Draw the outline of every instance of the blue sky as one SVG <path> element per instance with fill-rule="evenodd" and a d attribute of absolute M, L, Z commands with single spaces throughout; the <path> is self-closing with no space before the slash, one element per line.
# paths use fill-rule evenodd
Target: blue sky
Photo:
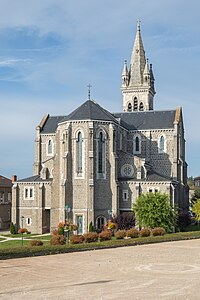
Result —
<path fill-rule="evenodd" d="M 141 28 L 143 41 L 146 54 L 153 66 L 156 90 L 155 103 L 155 109 L 175 109 L 178 105 L 183 107 L 186 143 L 186 157 L 188 164 L 188 175 L 200 176 L 200 160 L 199 155 L 200 143 L 199 124 L 200 102 L 200 20 L 199 16 L 200 4 L 199 0 L 150 0 L 128 0 L 124 1 L 114 0 L 78 0 L 74 1 L 62 0 L 17 0 L 0 0 L 0 137 L 1 141 L 0 154 L 0 174 L 9 177 L 13 174 L 17 174 L 19 178 L 31 176 L 34 159 L 34 150 L 35 128 L 47 112 L 53 115 L 64 115 L 69 113 L 87 99 L 87 86 L 90 82 L 92 86 L 92 98 L 112 113 L 122 111 L 121 84 L 121 75 L 124 58 L 129 61 L 135 36 L 137 18 L 141 18 Z"/>

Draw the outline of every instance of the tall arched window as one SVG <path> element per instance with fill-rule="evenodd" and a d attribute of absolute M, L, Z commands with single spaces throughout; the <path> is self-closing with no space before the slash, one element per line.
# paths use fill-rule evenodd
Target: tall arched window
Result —
<path fill-rule="evenodd" d="M 135 151 L 138 152 L 139 152 L 140 148 L 140 141 L 138 135 L 135 139 Z"/>
<path fill-rule="evenodd" d="M 133 146 L 133 153 L 138 154 L 142 153 L 141 152 L 141 138 L 139 134 L 138 133 L 135 137 L 134 135 Z"/>
<path fill-rule="evenodd" d="M 82 163 L 83 165 L 82 156 L 83 153 L 82 148 L 82 142 L 83 144 L 82 133 L 80 132 L 78 133 L 77 148 L 77 170 L 78 174 L 81 174 L 82 172 Z"/>
<path fill-rule="evenodd" d="M 134 99 L 134 111 L 138 110 L 138 100 L 136 96 Z"/>
<path fill-rule="evenodd" d="M 161 136 L 159 142 L 159 152 L 162 152 L 160 153 L 164 152 L 165 148 L 165 140 L 164 136 Z"/>
<path fill-rule="evenodd" d="M 128 105 L 128 111 L 131 112 L 132 110 L 132 104 L 130 102 Z"/>
<path fill-rule="evenodd" d="M 47 151 L 48 155 L 52 155 L 53 153 L 53 143 L 51 139 L 49 141 L 48 139 Z"/>
<path fill-rule="evenodd" d="M 105 141 L 104 136 L 102 132 L 100 132 L 98 142 L 98 173 L 101 174 L 105 173 Z"/>
<path fill-rule="evenodd" d="M 143 103 L 141 101 L 139 108 L 140 111 L 143 111 L 144 109 Z"/>

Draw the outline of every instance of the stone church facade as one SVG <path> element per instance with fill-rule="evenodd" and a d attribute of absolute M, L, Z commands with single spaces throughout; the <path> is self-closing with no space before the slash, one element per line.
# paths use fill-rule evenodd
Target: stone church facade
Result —
<path fill-rule="evenodd" d="M 60 220 L 70 219 L 79 225 L 79 233 L 87 232 L 90 221 L 99 229 L 113 215 L 131 211 L 133 204 L 141 193 L 158 192 L 166 193 L 170 196 L 171 204 L 183 209 L 188 207 L 187 178 L 187 165 L 185 161 L 185 145 L 182 109 L 179 107 L 174 110 L 154 111 L 154 97 L 155 93 L 152 66 L 146 59 L 141 36 L 140 24 L 138 23 L 129 69 L 125 60 L 122 75 L 122 83 L 123 113 L 110 113 L 94 101 L 89 99 L 69 115 L 65 116 L 51 116 L 47 114 L 36 128 L 34 175 L 28 178 L 14 181 L 12 207 L 12 222 L 21 227 L 22 216 L 25 221 L 24 226 L 34 233 L 44 233 L 55 228 Z"/>

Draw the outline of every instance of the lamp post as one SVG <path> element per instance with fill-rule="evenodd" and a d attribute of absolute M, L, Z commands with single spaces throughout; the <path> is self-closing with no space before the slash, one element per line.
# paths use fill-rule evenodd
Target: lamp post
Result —
<path fill-rule="evenodd" d="M 21 220 L 22 228 L 22 247 L 23 245 L 23 223 L 25 218 L 23 217 L 25 216 L 21 216 Z"/>
<path fill-rule="evenodd" d="M 69 214 L 68 216 L 69 212 L 70 214 L 71 209 L 69 205 L 65 205 L 64 207 L 65 211 L 65 221 L 69 220 L 68 219 Z"/>
<path fill-rule="evenodd" d="M 65 205 L 64 207 L 65 211 L 65 224 L 67 222 L 69 215 L 69 214 L 71 210 L 70 206 L 69 205 Z M 67 238 L 68 244 L 69 242 L 69 229 L 65 230 L 64 229 L 64 233 Z"/>
<path fill-rule="evenodd" d="M 108 212 L 109 220 L 112 216 L 112 210 L 108 210 Z"/>

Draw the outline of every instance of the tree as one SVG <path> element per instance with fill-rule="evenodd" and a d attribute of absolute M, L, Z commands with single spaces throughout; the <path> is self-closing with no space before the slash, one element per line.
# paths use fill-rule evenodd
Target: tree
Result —
<path fill-rule="evenodd" d="M 148 227 L 152 228 L 159 227 L 163 227 L 166 231 L 167 232 L 173 232 L 176 225 L 177 216 L 177 212 L 170 204 L 170 200 L 168 195 L 160 193 L 156 192 L 158 193 L 153 193 L 141 194 L 136 201 L 136 202 L 133 207 L 133 210 L 136 216 L 136 220 L 139 226 L 142 227 Z"/>
<path fill-rule="evenodd" d="M 10 233 L 14 235 L 15 234 L 16 234 L 15 224 L 14 226 L 13 222 L 11 222 L 10 225 Z"/>
<path fill-rule="evenodd" d="M 197 199 L 195 203 L 193 203 L 192 210 L 194 214 L 195 212 L 195 218 L 198 222 L 198 226 L 199 226 L 200 216 L 200 199 Z"/>
<path fill-rule="evenodd" d="M 194 187 L 194 183 L 195 185 L 193 176 L 190 176 L 189 178 L 188 176 L 187 183 L 189 187 L 189 188 Z"/>
<path fill-rule="evenodd" d="M 199 197 L 200 199 L 200 188 L 196 188 L 194 193 L 194 197 L 198 199 Z"/>
<path fill-rule="evenodd" d="M 89 223 L 89 232 L 94 232 L 94 227 L 92 221 Z"/>
<path fill-rule="evenodd" d="M 111 218 L 111 220 L 112 222 L 117 224 L 117 228 L 121 230 L 125 229 L 126 230 L 127 230 L 134 227 L 135 225 L 135 217 L 133 212 L 125 212 L 120 214 L 119 214 Z"/>

